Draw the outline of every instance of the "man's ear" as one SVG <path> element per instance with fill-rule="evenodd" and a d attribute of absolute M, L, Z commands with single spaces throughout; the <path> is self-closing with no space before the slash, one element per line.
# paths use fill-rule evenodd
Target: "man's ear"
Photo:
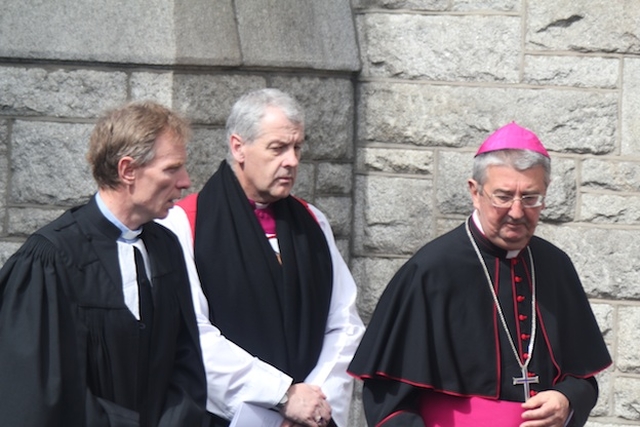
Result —
<path fill-rule="evenodd" d="M 135 182 L 136 172 L 135 174 L 137 168 L 133 160 L 130 156 L 126 156 L 121 158 L 118 162 L 118 174 L 119 180 L 122 184 L 127 185 L 131 185 Z"/>
<path fill-rule="evenodd" d="M 467 184 L 468 182 L 468 188 L 473 202 L 474 208 L 478 209 L 479 207 L 480 196 L 481 196 L 479 192 L 480 186 L 476 181 L 472 179 L 468 179 Z"/>
<path fill-rule="evenodd" d="M 244 164 L 245 153 L 244 155 L 245 144 L 241 137 L 236 134 L 231 134 L 229 142 L 230 149 L 232 156 L 237 164 Z"/>

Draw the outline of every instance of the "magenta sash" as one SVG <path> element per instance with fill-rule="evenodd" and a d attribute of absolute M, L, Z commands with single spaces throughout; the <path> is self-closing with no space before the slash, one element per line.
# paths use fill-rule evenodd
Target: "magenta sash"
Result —
<path fill-rule="evenodd" d="M 432 391 L 423 393 L 420 403 L 420 411 L 425 427 L 517 427 L 524 421 L 521 416 L 524 411 L 521 402 L 515 402 L 500 400 L 494 400 L 477 397 L 460 397 Z"/>

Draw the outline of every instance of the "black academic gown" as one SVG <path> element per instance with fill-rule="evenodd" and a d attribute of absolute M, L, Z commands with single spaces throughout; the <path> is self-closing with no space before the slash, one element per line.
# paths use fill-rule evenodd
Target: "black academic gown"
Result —
<path fill-rule="evenodd" d="M 363 400 L 367 420 L 371 426 L 424 426 L 419 413 L 419 399 L 432 390 L 458 396 L 471 396 L 524 402 L 523 386 L 513 386 L 512 379 L 520 376 L 520 369 L 501 325 L 485 275 L 463 225 L 424 246 L 398 271 L 383 293 L 349 369 L 352 374 L 364 381 Z M 530 246 L 535 266 L 538 327 L 530 370 L 540 377 L 540 383 L 531 386 L 533 392 L 554 389 L 568 396 L 574 411 L 573 425 L 583 425 L 597 398 L 597 384 L 593 376 L 612 363 L 573 264 L 565 253 L 545 240 L 533 236 Z M 494 245 L 481 234 L 469 219 L 470 227 L 489 271 L 521 360 L 526 351 L 531 327 L 531 267 L 527 251 L 523 250 L 515 259 L 507 259 L 507 252 Z"/>
<path fill-rule="evenodd" d="M 140 346 L 142 323 L 138 322 L 124 303 L 116 240 L 121 232 L 100 213 L 94 198 L 87 205 L 68 211 L 52 223 L 30 236 L 26 243 L 9 259 L 0 272 L 0 417 L 2 426 L 12 427 L 109 426 L 113 427 L 162 426 L 200 426 L 205 420 L 206 385 L 188 279 L 181 250 L 174 235 L 154 221 L 144 225 L 142 237 L 148 252 L 151 265 L 155 313 L 149 347 Z M 147 378 L 144 387 L 138 384 L 140 378 Z"/>

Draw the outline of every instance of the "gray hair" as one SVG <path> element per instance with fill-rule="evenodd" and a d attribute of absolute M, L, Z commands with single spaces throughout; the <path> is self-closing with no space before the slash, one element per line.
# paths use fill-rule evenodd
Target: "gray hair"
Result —
<path fill-rule="evenodd" d="M 240 98 L 233 106 L 226 123 L 226 137 L 228 142 L 233 134 L 239 135 L 246 143 L 251 144 L 260 136 L 262 120 L 268 108 L 273 107 L 280 109 L 291 123 L 304 127 L 304 113 L 302 108 L 298 102 L 291 96 L 277 89 L 270 88 L 266 88 L 247 93 Z M 231 162 L 231 157 L 230 153 L 227 160 Z"/>
<path fill-rule="evenodd" d="M 473 167 L 473 173 L 472 178 L 482 187 L 486 181 L 487 175 L 487 170 L 489 166 L 508 166 L 520 171 L 524 171 L 537 166 L 542 166 L 545 172 L 544 179 L 545 186 L 549 187 L 551 171 L 550 159 L 542 154 L 531 150 L 505 149 L 483 153 L 475 157 Z"/>

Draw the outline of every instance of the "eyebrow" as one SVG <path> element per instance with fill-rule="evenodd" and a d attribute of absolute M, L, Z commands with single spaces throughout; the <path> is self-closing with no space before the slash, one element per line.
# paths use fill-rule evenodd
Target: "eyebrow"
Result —
<path fill-rule="evenodd" d="M 517 191 L 513 191 L 500 189 L 493 190 L 493 194 L 500 193 L 502 193 L 508 195 L 513 195 L 517 193 Z M 521 191 L 520 193 L 523 195 L 536 195 L 545 194 L 541 191 L 537 190 L 534 190 L 530 191 Z"/>

